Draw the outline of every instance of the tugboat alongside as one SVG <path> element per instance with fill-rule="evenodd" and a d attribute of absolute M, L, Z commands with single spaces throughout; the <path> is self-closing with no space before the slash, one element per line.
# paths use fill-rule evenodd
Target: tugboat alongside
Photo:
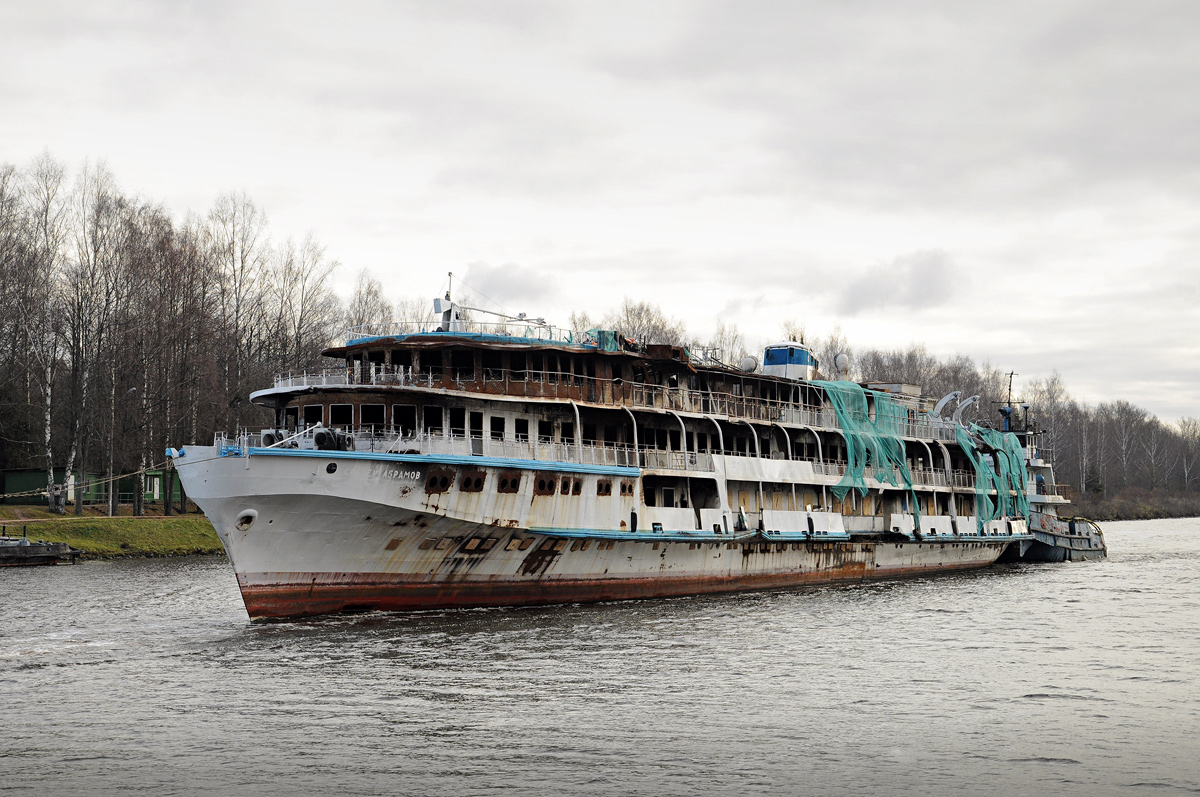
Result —
<path fill-rule="evenodd" d="M 672 596 L 919 575 L 989 566 L 1008 551 L 1019 557 L 1058 547 L 1056 496 L 1032 490 L 1036 474 L 1049 469 L 1038 457 L 1030 436 L 982 428 L 961 418 L 972 397 L 944 416 L 957 393 L 935 402 L 910 385 L 823 380 L 813 351 L 798 341 L 779 342 L 735 368 L 678 346 L 642 345 L 612 330 L 591 330 L 582 338 L 521 316 L 478 327 L 448 297 L 435 301 L 436 321 L 360 332 L 324 354 L 342 365 L 326 371 L 283 375 L 250 399 L 276 413 L 273 427 L 168 452 L 189 496 L 211 519 L 230 557 L 251 618 L 357 611 L 538 604 Z"/>

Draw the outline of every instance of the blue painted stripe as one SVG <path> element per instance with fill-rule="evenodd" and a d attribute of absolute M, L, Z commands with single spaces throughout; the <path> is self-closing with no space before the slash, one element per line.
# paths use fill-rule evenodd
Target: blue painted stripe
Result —
<path fill-rule="evenodd" d="M 790 531 L 770 532 L 765 536 L 737 537 L 732 534 L 723 534 L 701 530 L 673 530 L 632 532 L 607 529 L 551 527 L 530 527 L 522 531 L 547 536 L 573 538 L 591 538 L 651 542 L 655 541 L 759 543 L 828 542 L 845 542 L 850 540 L 850 533 L 818 533 L 809 539 L 806 531 Z M 921 541 L 910 536 L 909 541 L 913 543 L 945 543 L 1006 542 L 1030 537 L 1017 535 L 1006 537 L 934 537 L 927 535 Z"/>
<path fill-rule="evenodd" d="M 805 532 L 787 532 L 771 533 L 767 537 L 755 536 L 738 537 L 734 535 L 701 530 L 674 530 L 630 532 L 607 529 L 551 527 L 528 527 L 527 532 L 548 536 L 576 538 L 595 538 L 649 542 L 658 541 L 759 543 L 774 542 L 801 542 L 808 541 Z M 849 534 L 830 533 L 813 536 L 811 542 L 845 541 L 849 539 Z"/>
<path fill-rule="evenodd" d="M 557 461 L 543 461 L 466 455 L 402 454 L 371 452 L 326 451 L 311 449 L 287 449 L 254 447 L 250 449 L 250 456 L 310 457 L 328 459 L 349 459 L 411 463 L 463 465 L 509 469 L 562 472 L 630 477 L 639 477 L 640 469 L 632 467 L 595 465 Z"/>

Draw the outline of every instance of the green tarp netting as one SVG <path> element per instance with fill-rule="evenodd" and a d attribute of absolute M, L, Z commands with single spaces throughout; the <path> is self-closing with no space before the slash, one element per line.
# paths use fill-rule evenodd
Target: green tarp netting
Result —
<path fill-rule="evenodd" d="M 869 491 L 865 481 L 868 470 L 875 480 L 907 489 L 915 527 L 919 529 L 920 509 L 913 487 L 912 473 L 908 465 L 902 433 L 907 419 L 907 410 L 887 394 L 866 390 L 857 383 L 845 381 L 815 381 L 824 391 L 834 409 L 843 433 L 847 450 L 847 468 L 842 480 L 830 490 L 841 501 L 853 489 L 863 496 Z M 874 406 L 874 419 L 869 414 L 868 392 Z"/>
<path fill-rule="evenodd" d="M 592 337 L 596 340 L 598 348 L 607 352 L 617 352 L 621 350 L 620 337 L 618 333 L 614 331 L 597 329 L 588 329 L 586 335 Z"/>
<path fill-rule="evenodd" d="M 1003 517 L 1028 517 L 1029 505 L 1025 482 L 1024 452 L 1016 435 L 982 427 L 971 422 L 968 428 L 960 425 L 956 429 L 956 441 L 973 465 L 976 475 L 977 525 L 980 532 L 985 523 Z M 976 438 L 995 453 L 994 457 L 980 453 Z M 995 501 L 991 494 L 995 490 Z"/>

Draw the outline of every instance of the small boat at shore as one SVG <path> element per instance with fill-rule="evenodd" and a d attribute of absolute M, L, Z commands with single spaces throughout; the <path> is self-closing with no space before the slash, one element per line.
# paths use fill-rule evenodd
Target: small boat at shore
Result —
<path fill-rule="evenodd" d="M 50 542 L 42 540 L 32 541 L 25 537 L 0 536 L 0 567 L 54 565 L 63 562 L 75 563 L 82 551 L 71 547 L 68 543 Z"/>

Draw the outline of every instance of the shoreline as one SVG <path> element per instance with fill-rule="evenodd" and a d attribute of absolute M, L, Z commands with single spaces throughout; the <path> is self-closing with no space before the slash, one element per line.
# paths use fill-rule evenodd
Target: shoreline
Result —
<path fill-rule="evenodd" d="M 76 517 L 4 518 L 0 520 L 7 536 L 22 536 L 23 526 L 30 539 L 39 539 L 51 542 L 64 542 L 82 551 L 81 560 L 226 554 L 209 520 L 203 515 L 165 517 Z"/>

